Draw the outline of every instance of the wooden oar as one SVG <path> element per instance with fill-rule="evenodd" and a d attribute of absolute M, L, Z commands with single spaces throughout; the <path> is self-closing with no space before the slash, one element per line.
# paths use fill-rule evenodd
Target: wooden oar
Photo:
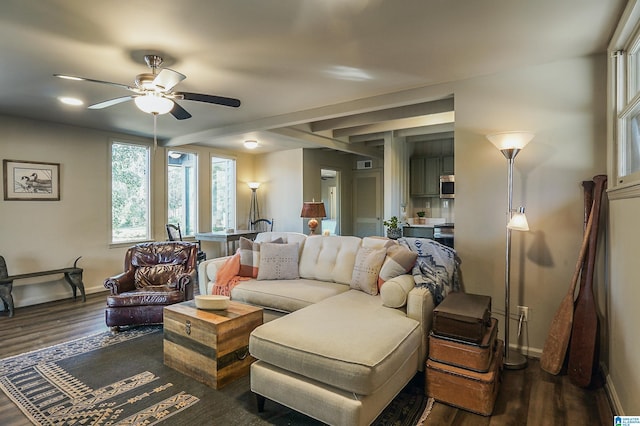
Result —
<path fill-rule="evenodd" d="M 595 185 L 593 205 L 591 214 L 593 218 L 592 229 L 588 245 L 589 249 L 586 261 L 586 284 L 579 293 L 576 301 L 569 358 L 568 372 L 571 382 L 582 387 L 588 387 L 592 380 L 598 324 L 597 311 L 593 293 L 593 279 L 597 249 L 598 229 L 601 201 L 607 179 L 607 175 L 598 175 L 593 178 Z"/>
<path fill-rule="evenodd" d="M 551 323 L 540 360 L 540 365 L 543 370 L 555 375 L 559 373 L 564 362 L 571 334 L 573 321 L 574 297 L 577 282 L 580 274 L 587 249 L 593 223 L 593 209 L 592 209 L 585 229 L 582 243 L 571 282 L 567 293 L 561 302 L 559 307 Z"/>

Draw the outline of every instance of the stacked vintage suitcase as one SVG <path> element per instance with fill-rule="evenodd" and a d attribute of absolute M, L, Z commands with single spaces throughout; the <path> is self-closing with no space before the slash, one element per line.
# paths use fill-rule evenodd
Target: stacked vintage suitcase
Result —
<path fill-rule="evenodd" d="M 498 321 L 491 318 L 491 297 L 464 293 L 450 293 L 434 310 L 433 328 L 429 337 L 429 358 L 426 364 L 426 394 L 438 401 L 486 416 L 492 414 L 498 392 L 503 362 L 503 342 L 497 338 Z"/>

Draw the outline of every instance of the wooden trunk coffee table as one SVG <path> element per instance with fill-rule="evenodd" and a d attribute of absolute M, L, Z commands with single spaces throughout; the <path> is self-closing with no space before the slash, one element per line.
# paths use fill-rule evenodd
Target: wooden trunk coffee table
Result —
<path fill-rule="evenodd" d="M 249 355 L 248 347 L 249 335 L 255 328 L 263 323 L 263 312 L 260 308 L 231 301 L 227 310 L 198 310 L 193 300 L 164 307 L 164 364 L 209 386 L 218 389 L 238 378 L 248 374 L 251 364 L 255 359 Z"/>

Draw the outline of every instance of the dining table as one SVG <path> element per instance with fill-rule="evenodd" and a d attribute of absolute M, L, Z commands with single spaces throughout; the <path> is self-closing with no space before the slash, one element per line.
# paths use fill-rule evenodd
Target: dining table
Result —
<path fill-rule="evenodd" d="M 229 244 L 232 244 L 232 253 L 235 252 L 235 242 L 239 241 L 242 236 L 253 241 L 259 232 L 260 231 L 252 230 L 240 230 L 234 229 L 232 230 L 228 230 L 199 233 L 195 233 L 195 239 L 201 241 L 206 241 L 219 242 L 223 243 L 224 247 L 225 256 L 229 256 Z"/>

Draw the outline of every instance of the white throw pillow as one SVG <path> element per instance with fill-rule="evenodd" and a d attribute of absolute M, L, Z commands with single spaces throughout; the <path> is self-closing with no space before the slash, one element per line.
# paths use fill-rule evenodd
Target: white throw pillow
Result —
<path fill-rule="evenodd" d="M 262 243 L 260 246 L 260 253 L 259 268 L 257 278 L 259 280 L 294 279 L 299 279 L 298 260 L 298 249 L 299 245 L 296 243 L 290 244 Z"/>
<path fill-rule="evenodd" d="M 385 258 L 387 249 L 383 247 L 378 249 L 362 247 L 357 252 L 350 288 L 360 290 L 372 295 L 378 295 L 378 290 L 377 282 L 380 270 Z"/>

